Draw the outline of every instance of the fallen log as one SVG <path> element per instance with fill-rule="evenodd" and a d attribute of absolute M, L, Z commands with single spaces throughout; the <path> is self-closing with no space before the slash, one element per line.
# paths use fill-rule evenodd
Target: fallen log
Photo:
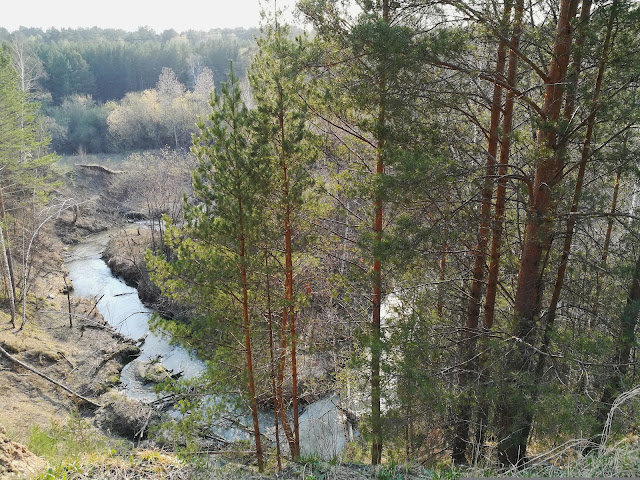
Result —
<path fill-rule="evenodd" d="M 95 309 L 100 301 L 104 296 L 104 294 L 100 296 L 91 309 L 86 315 L 88 318 L 91 314 Z"/>
<path fill-rule="evenodd" d="M 14 363 L 30 371 L 61 388 L 65 391 L 69 393 L 76 398 L 92 406 L 97 408 L 101 408 L 102 406 L 72 390 L 59 382 L 46 375 L 38 370 L 19 360 L 10 354 L 0 346 L 0 353 L 9 360 Z"/>
<path fill-rule="evenodd" d="M 101 165 L 93 164 L 75 164 L 75 167 L 78 167 L 96 171 L 112 175 L 121 174 L 125 173 L 124 171 L 116 170 L 112 170 L 108 168 Z"/>
<path fill-rule="evenodd" d="M 119 360 L 124 364 L 131 362 L 141 354 L 138 346 L 132 345 L 128 345 L 123 348 L 118 349 L 107 355 L 95 368 L 93 372 L 94 375 L 105 365 L 110 361 L 114 359 Z"/>

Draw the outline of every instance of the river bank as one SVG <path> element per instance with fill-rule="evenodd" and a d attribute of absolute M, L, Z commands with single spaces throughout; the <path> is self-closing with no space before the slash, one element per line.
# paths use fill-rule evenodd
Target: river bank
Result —
<path fill-rule="evenodd" d="M 120 382 L 120 373 L 124 366 L 138 354 L 138 349 L 133 343 L 104 324 L 103 317 L 95 310 L 92 300 L 63 294 L 65 271 L 61 268 L 47 276 L 46 283 L 40 285 L 39 295 L 28 304 L 27 323 L 21 332 L 11 327 L 9 314 L 0 311 L 0 346 L 11 356 L 99 405 L 107 405 L 115 400 L 103 397 L 106 392 Z M 6 430 L 7 437 L 22 444 L 28 444 L 35 430 L 46 430 L 54 424 L 66 424 L 73 411 L 86 418 L 105 419 L 104 415 L 86 407 L 78 398 L 3 356 L 0 356 L 0 390 L 2 394 L 0 405 L 0 426 Z M 29 472 L 29 461 L 25 469 L 17 470 L 18 478 L 23 478 L 19 472 Z M 20 450 L 12 447 L 11 457 Z M 9 443 L 3 443 L 7 448 L 4 452 L 8 456 Z M 68 317 L 71 308 L 71 325 Z"/>
<path fill-rule="evenodd" d="M 7 305 L 0 305 L 0 345 L 6 354 L 0 355 L 0 430 L 3 434 L 0 450 L 0 478 L 27 478 L 45 463 L 41 458 L 34 462 L 23 445 L 38 444 L 38 431 L 50 450 L 57 450 L 55 434 L 76 417 L 87 423 L 87 431 L 108 443 L 121 441 L 120 425 L 132 422 L 134 412 L 121 397 L 106 392 L 120 384 L 122 368 L 140 353 L 134 342 L 107 325 L 96 307 L 96 299 L 79 295 L 73 290 L 63 258 L 71 245 L 77 244 L 89 235 L 106 230 L 110 226 L 124 221 L 120 213 L 131 210 L 112 187 L 114 174 L 78 167 L 66 173 L 67 180 L 57 193 L 62 198 L 74 198 L 76 207 L 61 211 L 58 216 L 43 224 L 39 232 L 34 258 L 38 260 L 27 301 L 26 324 L 23 330 L 12 327 Z M 105 408 L 88 408 L 78 397 L 22 366 L 17 361 L 35 370 L 51 380 Z M 67 432 L 62 436 L 68 439 Z"/>
<path fill-rule="evenodd" d="M 143 304 L 139 298 L 137 289 L 114 275 L 103 255 L 106 246 L 119 236 L 123 229 L 117 228 L 85 238 L 80 244 L 70 249 L 66 258 L 66 265 L 69 270 L 69 275 L 74 283 L 76 295 L 96 299 L 96 309 L 101 313 L 106 323 L 126 337 L 137 340 L 141 345 L 139 357 L 123 369 L 120 388 L 128 397 L 148 402 L 155 401 L 157 397 L 152 388 L 152 380 L 160 380 L 164 373 L 179 374 L 189 378 L 199 374 L 204 368 L 204 364 L 194 357 L 183 347 L 172 344 L 170 337 L 161 331 L 150 331 L 149 323 L 154 311 Z M 140 239 L 145 235 L 145 230 L 141 229 Z M 129 283 L 133 283 L 130 276 Z"/>

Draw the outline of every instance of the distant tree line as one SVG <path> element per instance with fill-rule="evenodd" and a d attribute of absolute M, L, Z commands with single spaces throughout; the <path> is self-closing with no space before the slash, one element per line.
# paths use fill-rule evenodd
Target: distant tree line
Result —
<path fill-rule="evenodd" d="M 38 83 L 40 88 L 50 93 L 53 104 L 61 105 L 65 98 L 73 94 L 90 95 L 99 102 L 122 99 L 128 92 L 145 90 L 154 87 L 163 67 L 171 68 L 176 74 L 180 82 L 192 89 L 199 73 L 206 67 L 212 71 L 218 84 L 227 79 L 229 60 L 233 61 L 239 72 L 246 70 L 247 58 L 245 54 L 253 45 L 255 36 L 260 32 L 256 29 L 214 30 L 208 32 L 192 31 L 180 34 L 173 30 L 156 33 L 150 29 L 142 27 L 134 32 L 110 29 L 50 29 L 46 31 L 39 29 L 21 27 L 18 31 L 10 33 L 0 28 L 0 40 L 10 43 L 18 41 L 36 55 L 35 61 L 41 64 L 41 73 Z"/>
<path fill-rule="evenodd" d="M 107 117 L 122 99 L 130 111 L 136 102 L 126 96 L 132 92 L 141 92 L 155 88 L 164 69 L 170 69 L 185 91 L 194 91 L 198 78 L 204 72 L 211 76 L 216 85 L 227 80 L 229 61 L 233 61 L 237 74 L 243 77 L 258 29 L 211 30 L 207 32 L 191 31 L 180 34 L 173 30 L 157 33 L 143 26 L 134 32 L 111 29 L 43 29 L 22 27 L 14 33 L 0 28 L 0 39 L 15 56 L 21 56 L 24 68 L 22 78 L 29 86 L 29 93 L 42 103 L 54 149 L 60 153 L 119 151 L 123 148 L 142 149 L 175 145 L 175 134 L 172 142 L 152 146 L 146 139 L 135 145 L 110 136 Z M 188 118 L 188 129 L 195 129 L 196 115 Z"/>

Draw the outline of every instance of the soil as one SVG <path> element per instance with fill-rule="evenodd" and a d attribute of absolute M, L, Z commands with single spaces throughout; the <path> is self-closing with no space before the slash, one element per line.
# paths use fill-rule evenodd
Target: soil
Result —
<path fill-rule="evenodd" d="M 7 305 L 0 305 L 0 346 L 11 355 L 81 395 L 90 398 L 98 404 L 109 403 L 103 396 L 111 387 L 118 386 L 121 369 L 138 354 L 139 349 L 132 340 L 127 339 L 107 326 L 91 300 L 75 297 L 67 279 L 62 258 L 66 244 L 75 244 L 85 235 L 103 230 L 114 223 L 118 211 L 123 209 L 118 200 L 108 194 L 109 178 L 119 174 L 84 168 L 78 168 L 68 176 L 76 180 L 76 188 L 59 193 L 67 198 L 76 198 L 79 202 L 78 208 L 65 211 L 55 220 L 43 227 L 38 238 L 38 250 L 33 256 L 37 276 L 34 287 L 35 295 L 30 296 L 27 303 L 26 325 L 21 331 L 11 325 Z M 31 431 L 36 426 L 46 429 L 52 422 L 65 423 L 72 410 L 90 418 L 96 413 L 88 409 L 77 398 L 46 380 L 0 355 L 0 390 L 2 397 L 0 404 L 0 477 L 5 478 L 9 471 L 17 470 L 21 479 L 29 472 L 40 470 L 45 463 L 14 442 L 27 443 Z M 72 313 L 70 326 L 69 305 Z M 23 319 L 17 318 L 17 327 Z"/>
<path fill-rule="evenodd" d="M 160 419 L 160 415 L 158 411 L 146 405 L 134 400 L 128 398 L 123 394 L 114 390 L 110 390 L 102 398 L 104 405 L 97 413 L 96 418 L 96 424 L 105 431 L 132 440 L 139 440 L 146 437 L 149 430 L 157 425 Z"/>
<path fill-rule="evenodd" d="M 102 257 L 107 263 L 114 275 L 122 277 L 128 284 L 137 288 L 140 300 L 148 307 L 156 311 L 165 317 L 178 320 L 189 318 L 189 308 L 162 295 L 160 289 L 152 282 L 144 259 L 146 251 L 152 248 L 154 243 L 158 241 L 158 233 L 139 225 L 128 225 L 123 227 L 111 237 Z"/>
<path fill-rule="evenodd" d="M 129 226 L 121 229 L 114 235 L 111 238 L 102 256 L 114 274 L 122 277 L 128 283 L 138 287 L 141 280 L 145 269 L 144 264 L 144 257 L 146 250 L 152 245 L 152 234 L 151 230 L 143 227 L 135 226 Z"/>
<path fill-rule="evenodd" d="M 41 309 L 28 317 L 28 322 L 22 332 L 12 328 L 8 314 L 0 311 L 1 346 L 12 356 L 66 386 L 75 392 L 100 404 L 104 403 L 102 396 L 108 389 L 118 384 L 120 372 L 125 364 L 133 359 L 140 349 L 131 342 L 104 325 L 101 317 L 88 300 L 71 297 L 74 326 L 70 326 L 65 296 L 60 295 L 56 298 L 49 299 L 40 305 Z M 48 381 L 3 357 L 0 360 L 0 389 L 3 393 L 3 400 L 0 404 L 0 422 L 8 431 L 12 439 L 25 443 L 35 425 L 45 429 L 54 421 L 64 424 L 71 411 L 77 410 L 87 417 L 93 414 L 81 401 Z"/>
<path fill-rule="evenodd" d="M 0 425 L 0 478 L 6 479 L 21 478 L 34 475 L 41 471 L 47 467 L 47 462 L 31 453 L 26 447 L 21 444 L 12 441 L 7 438 L 5 429 Z"/>

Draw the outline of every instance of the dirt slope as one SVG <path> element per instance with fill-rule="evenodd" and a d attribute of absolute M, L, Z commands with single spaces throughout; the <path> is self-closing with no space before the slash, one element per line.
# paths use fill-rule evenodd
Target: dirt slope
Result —
<path fill-rule="evenodd" d="M 7 438 L 5 429 L 0 425 L 0 478 L 6 479 L 17 478 L 22 478 L 31 476 L 46 468 L 47 464 L 44 460 L 36 456 L 21 444 L 12 441 Z"/>

